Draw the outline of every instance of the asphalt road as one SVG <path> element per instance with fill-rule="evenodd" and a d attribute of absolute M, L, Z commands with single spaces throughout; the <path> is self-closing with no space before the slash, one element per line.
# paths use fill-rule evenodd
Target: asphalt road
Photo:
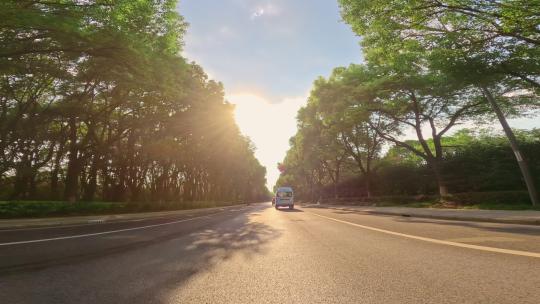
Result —
<path fill-rule="evenodd" d="M 305 208 L 275 211 L 269 203 L 158 219 L 66 227 L 7 230 L 0 231 L 0 302 L 6 303 L 333 303 L 540 303 L 540 227 L 436 220 L 370 215 L 336 209 Z"/>

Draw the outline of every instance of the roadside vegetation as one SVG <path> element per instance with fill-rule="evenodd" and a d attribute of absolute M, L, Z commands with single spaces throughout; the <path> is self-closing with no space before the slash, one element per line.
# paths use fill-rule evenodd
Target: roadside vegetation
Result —
<path fill-rule="evenodd" d="M 254 145 L 240 133 L 233 116 L 234 107 L 225 100 L 222 84 L 209 79 L 201 67 L 181 56 L 182 41 L 187 25 L 176 10 L 177 0 L 160 0 L 75 1 L 71 0 L 45 1 L 9 0 L 0 3 L 0 199 L 12 201 L 0 203 L 0 214 L 17 215 L 20 208 L 31 210 L 27 215 L 62 214 L 124 210 L 132 211 L 144 205 L 149 210 L 156 210 L 167 204 L 197 207 L 233 201 L 255 201 L 267 198 L 265 169 L 254 156 Z M 23 201 L 44 201 L 93 202 L 75 204 Z M 210 201 L 217 203 L 187 203 Z"/>
<path fill-rule="evenodd" d="M 532 1 L 459 1 L 339 0 L 343 18 L 361 38 L 364 63 L 335 68 L 329 77 L 316 79 L 307 105 L 298 112 L 298 132 L 290 141 L 290 149 L 279 167 L 282 172 L 277 184 L 294 186 L 298 196 L 309 201 L 335 200 L 339 198 L 354 198 L 359 202 L 376 202 L 378 197 L 396 196 L 405 205 L 410 197 L 436 197 L 432 204 L 425 200 L 419 205 L 464 206 L 515 208 L 526 205 L 539 205 L 537 189 L 540 185 L 540 130 L 511 130 L 506 119 L 537 115 L 540 104 L 540 6 Z M 501 132 L 491 129 L 495 121 L 499 124 Z"/>
<path fill-rule="evenodd" d="M 214 201 L 175 202 L 98 202 L 68 203 L 64 201 L 0 201 L 0 219 L 7 219 L 17 218 L 50 217 L 73 216 L 98 215 L 134 213 L 146 212 L 169 211 L 206 208 L 230 206 L 240 204 L 240 202 Z"/>

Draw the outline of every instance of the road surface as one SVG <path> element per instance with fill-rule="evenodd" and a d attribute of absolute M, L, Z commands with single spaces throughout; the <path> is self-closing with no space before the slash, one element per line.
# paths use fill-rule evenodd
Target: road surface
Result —
<path fill-rule="evenodd" d="M 0 296 L 3 303 L 321 303 L 540 303 L 540 227 L 421 219 L 406 217 L 378 216 L 336 209 L 310 208 L 276 211 L 268 203 L 165 218 L 64 227 L 6 230 L 0 231 Z"/>

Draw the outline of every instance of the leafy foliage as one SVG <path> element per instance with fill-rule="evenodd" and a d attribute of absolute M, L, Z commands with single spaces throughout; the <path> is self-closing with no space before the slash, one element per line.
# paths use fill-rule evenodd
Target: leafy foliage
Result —
<path fill-rule="evenodd" d="M 0 67 L 0 180 L 5 198 L 15 199 L 54 199 L 76 200 L 133 201 L 252 200 L 264 198 L 267 194 L 265 177 L 266 171 L 255 158 L 252 143 L 241 135 L 233 117 L 233 106 L 225 101 L 222 84 L 208 79 L 202 68 L 179 55 L 186 24 L 176 10 L 176 0 L 139 0 L 92 1 L 60 0 L 56 1 L 3 1 L 0 5 Z"/>
<path fill-rule="evenodd" d="M 369 196 L 373 192 L 378 195 L 403 194 L 427 194 L 437 191 L 442 199 L 457 191 L 521 190 L 525 179 L 533 204 L 536 199 L 533 176 L 538 173 L 529 142 L 522 139 L 518 140 L 506 122 L 506 116 L 533 115 L 540 105 L 539 91 L 540 85 L 539 5 L 534 1 L 416 0 L 339 0 L 343 18 L 360 37 L 365 64 L 336 68 L 330 77 L 316 80 L 307 106 L 298 113 L 299 131 L 291 141 L 291 147 L 284 161 L 285 166 L 292 169 L 283 174 L 277 184 L 290 184 L 300 188 L 305 197 L 314 200 L 318 197 L 344 195 Z M 459 124 L 491 122 L 495 117 L 499 119 L 512 148 L 499 137 L 470 136 L 458 150 L 450 142 L 465 139 L 464 134 L 448 137 Z M 331 168 L 323 164 L 340 156 L 342 151 L 346 152 L 339 171 L 347 180 L 336 184 Z M 494 159 L 491 171 L 482 167 L 487 159 Z M 529 170 L 521 155 L 525 154 L 533 167 Z M 385 145 L 390 146 L 385 156 L 380 154 Z M 519 165 L 509 163 L 516 154 Z M 360 148 L 351 154 L 351 143 Z M 322 142 L 338 142 L 331 148 Z M 350 134 L 361 136 L 351 141 Z M 360 171 L 350 164 L 357 162 Z M 365 159 L 367 150 L 373 155 Z M 366 163 L 372 164 L 368 170 L 364 167 Z M 524 178 L 516 174 L 520 169 Z M 412 135 L 417 139 L 407 140 Z M 318 150 L 326 147 L 325 153 Z"/>

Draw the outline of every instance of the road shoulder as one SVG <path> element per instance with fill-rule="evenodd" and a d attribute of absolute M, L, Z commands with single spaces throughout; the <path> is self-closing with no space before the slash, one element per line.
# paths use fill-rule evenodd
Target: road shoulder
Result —
<path fill-rule="evenodd" d="M 499 223 L 510 224 L 535 225 L 540 225 L 540 211 L 533 211 L 529 210 L 525 211 L 489 210 L 448 209 L 424 208 L 392 207 L 377 207 L 355 206 L 324 204 L 304 204 L 303 208 L 331 208 L 343 210 L 353 211 L 370 214 L 374 214 L 399 216 L 425 218 L 466 221 Z"/>
<path fill-rule="evenodd" d="M 220 207 L 193 209 L 186 210 L 166 211 L 139 213 L 114 214 L 108 215 L 74 216 L 46 218 L 7 219 L 0 220 L 0 230 L 38 228 L 52 227 L 56 226 L 63 227 L 69 226 L 88 225 L 106 223 L 129 221 L 134 221 L 159 218 L 174 217 L 179 215 L 200 214 L 218 210 L 226 210 L 246 206 L 246 204 L 238 204 L 240 205 L 235 205 Z"/>

